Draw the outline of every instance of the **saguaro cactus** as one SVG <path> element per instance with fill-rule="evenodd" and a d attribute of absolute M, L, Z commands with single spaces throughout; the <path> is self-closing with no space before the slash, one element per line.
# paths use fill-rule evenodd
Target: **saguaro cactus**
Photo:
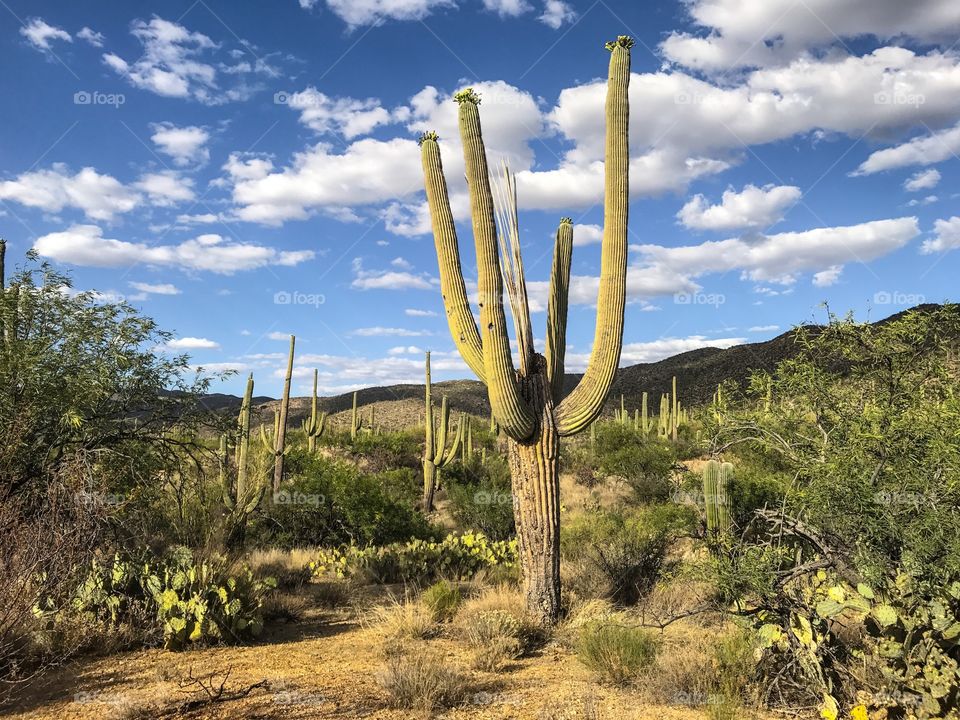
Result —
<path fill-rule="evenodd" d="M 671 439 L 676 443 L 678 439 L 679 405 L 677 391 L 677 380 L 676 376 L 673 376 L 672 381 L 672 401 L 671 424 Z"/>
<path fill-rule="evenodd" d="M 446 449 L 450 412 L 445 395 L 442 399 L 439 422 L 439 428 L 435 427 L 431 395 L 430 353 L 428 350 L 425 361 L 425 443 L 422 464 L 424 477 L 423 492 L 423 508 L 426 513 L 432 511 L 437 479 L 438 468 L 442 468 L 450 464 L 456 457 L 462 441 L 465 421 L 462 415 L 450 449 Z"/>
<path fill-rule="evenodd" d="M 519 242 L 515 184 L 507 171 L 500 187 L 500 245 L 479 113 L 480 98 L 469 88 L 456 95 L 470 202 L 478 272 L 480 323 L 479 331 L 468 302 L 456 234 L 436 133 L 424 133 L 420 142 L 427 195 L 439 265 L 441 288 L 451 335 L 466 363 L 486 385 L 493 413 L 508 440 L 520 560 L 528 609 L 547 624 L 557 622 L 560 609 L 559 539 L 560 506 L 557 462 L 559 438 L 586 430 L 601 411 L 613 381 L 621 353 L 626 287 L 629 162 L 628 132 L 631 37 L 623 36 L 606 45 L 611 53 L 606 104 L 605 187 L 604 227 L 595 337 L 590 362 L 578 385 L 563 399 L 558 391 L 564 376 L 563 341 L 566 323 L 569 269 L 573 227 L 568 217 L 561 220 L 556 236 L 549 294 L 546 355 L 534 353 Z M 509 289 L 519 348 L 520 369 L 514 369 L 503 303 L 504 275 Z"/>
<path fill-rule="evenodd" d="M 352 399 L 352 407 L 350 423 L 350 430 L 351 440 L 355 440 L 358 432 L 362 427 L 362 419 L 358 411 L 358 392 L 354 391 Z"/>
<path fill-rule="evenodd" d="M 649 433 L 650 428 L 648 414 L 648 392 L 642 392 L 641 411 L 641 430 L 645 435 Z"/>
<path fill-rule="evenodd" d="M 236 466 L 236 482 L 230 480 L 227 458 L 226 435 L 221 438 L 220 455 L 221 481 L 223 485 L 223 503 L 229 511 L 227 519 L 226 543 L 228 547 L 234 547 L 243 543 L 247 520 L 259 504 L 266 489 L 262 483 L 252 484 L 248 482 L 248 467 L 251 410 L 254 384 L 253 375 L 249 374 L 238 420 L 235 454 Z"/>
<path fill-rule="evenodd" d="M 729 502 L 729 482 L 732 476 L 733 466 L 730 462 L 721 463 L 715 460 L 709 460 L 706 464 L 703 471 L 703 490 L 708 538 L 715 539 L 730 530 L 731 522 Z"/>
<path fill-rule="evenodd" d="M 318 437 L 322 436 L 326 426 L 326 413 L 318 413 L 318 370 L 314 369 L 313 385 L 311 407 L 311 415 L 309 419 L 303 421 L 302 427 L 307 438 L 308 446 L 308 452 L 312 454 L 316 449 L 316 441 Z"/>
<path fill-rule="evenodd" d="M 273 493 L 279 492 L 283 477 L 284 469 L 285 445 L 285 438 L 289 406 L 289 402 L 295 347 L 295 336 L 291 335 L 283 393 L 275 435 Z"/>

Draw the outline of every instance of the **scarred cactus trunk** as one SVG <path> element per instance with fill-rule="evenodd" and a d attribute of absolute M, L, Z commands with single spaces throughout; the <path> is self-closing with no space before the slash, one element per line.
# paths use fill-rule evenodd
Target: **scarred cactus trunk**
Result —
<path fill-rule="evenodd" d="M 546 357 L 534 353 L 519 241 L 515 182 L 506 170 L 499 186 L 500 245 L 479 113 L 480 98 L 469 88 L 456 94 L 477 259 L 480 323 L 478 328 L 467 298 L 456 233 L 436 133 L 426 132 L 420 140 L 426 189 L 439 265 L 442 296 L 453 340 L 467 364 L 486 385 L 493 416 L 507 438 L 519 548 L 528 609 L 547 625 L 558 622 L 560 612 L 558 438 L 573 435 L 589 428 L 602 410 L 618 367 L 621 354 L 626 290 L 629 154 L 628 150 L 630 55 L 633 40 L 623 35 L 606 46 L 611 53 L 606 104 L 605 192 L 604 229 L 593 353 L 583 377 L 569 395 L 561 397 L 573 227 L 571 219 L 562 218 L 557 233 L 549 292 Z M 503 301 L 504 278 L 507 282 L 520 354 L 519 372 L 514 367 Z"/>

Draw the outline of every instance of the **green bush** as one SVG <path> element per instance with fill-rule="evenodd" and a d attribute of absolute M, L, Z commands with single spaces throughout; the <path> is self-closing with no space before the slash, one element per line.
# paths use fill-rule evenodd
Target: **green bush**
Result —
<path fill-rule="evenodd" d="M 604 680 L 616 685 L 623 685 L 635 679 L 641 671 L 650 666 L 656 658 L 658 647 L 658 640 L 651 631 L 622 625 L 605 620 L 599 620 L 585 624 L 577 641 L 577 657 L 588 668 L 595 672 Z"/>
<path fill-rule="evenodd" d="M 185 548 L 176 548 L 163 558 L 140 560 L 126 559 L 117 554 L 110 563 L 94 562 L 88 574 L 76 592 L 70 609 L 88 620 L 115 626 L 131 618 L 152 618 L 151 625 L 142 629 L 147 637 L 159 636 L 167 649 L 180 649 L 191 643 L 236 642 L 258 636 L 264 624 L 261 609 L 265 594 L 275 585 L 271 578 L 257 580 L 246 566 L 230 573 L 223 559 L 195 561 L 191 552 Z M 58 621 L 58 612 L 52 608 L 43 608 L 41 603 L 38 612 L 50 611 L 53 622 Z M 61 614 L 59 619 L 71 621 Z"/>
<path fill-rule="evenodd" d="M 422 437 L 410 431 L 380 432 L 380 434 L 360 431 L 352 443 L 352 449 L 355 454 L 363 457 L 369 469 L 376 472 L 399 468 L 407 468 L 414 470 L 419 468 Z"/>
<path fill-rule="evenodd" d="M 641 509 L 623 510 L 610 512 L 594 511 L 579 517 L 561 527 L 561 555 L 574 569 L 570 588 L 582 597 L 606 597 L 619 604 L 626 605 L 634 604 L 650 591 L 662 574 L 669 545 L 676 536 L 692 529 L 695 518 L 693 510 L 686 507 L 667 505 Z"/>
<path fill-rule="evenodd" d="M 515 524 L 512 500 L 511 481 L 506 463 L 499 458 L 489 460 L 484 464 L 477 462 L 462 465 L 458 464 L 443 472 L 443 478 L 450 503 L 450 509 L 459 529 L 466 532 L 473 531 L 479 532 L 493 540 L 507 540 L 515 535 Z"/>
<path fill-rule="evenodd" d="M 378 545 L 408 540 L 412 538 L 431 539 L 437 535 L 422 514 L 414 510 L 415 484 L 413 473 L 408 469 L 393 470 L 377 475 L 365 474 L 350 464 L 321 457 L 304 455 L 299 458 L 296 472 L 280 493 L 266 495 L 262 515 L 255 517 L 247 535 L 255 545 L 289 548 L 313 545 L 332 546 L 343 544 Z"/>
<path fill-rule="evenodd" d="M 462 596 L 458 587 L 445 580 L 441 580 L 427 588 L 421 595 L 421 601 L 430 611 L 435 621 L 449 621 L 454 617 L 462 600 Z"/>
<path fill-rule="evenodd" d="M 671 474 L 677 459 L 675 448 L 668 442 L 657 438 L 644 438 L 630 426 L 617 423 L 603 423 L 598 425 L 594 463 L 603 475 L 621 477 L 631 486 L 640 502 L 661 502 L 669 498 L 672 491 Z"/>
<path fill-rule="evenodd" d="M 440 542 L 417 540 L 378 547 L 374 546 L 362 548 L 355 546 L 322 550 L 310 565 L 315 576 L 331 575 L 346 577 L 361 573 L 378 583 L 410 583 L 424 585 L 437 579 L 460 580 L 469 579 L 482 569 L 501 565 L 514 566 L 517 562 L 516 541 L 490 541 L 481 534 L 450 535 Z"/>

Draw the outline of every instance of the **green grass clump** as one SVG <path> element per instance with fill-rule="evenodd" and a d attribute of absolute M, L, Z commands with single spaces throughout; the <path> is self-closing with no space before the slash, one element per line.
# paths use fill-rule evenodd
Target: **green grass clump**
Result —
<path fill-rule="evenodd" d="M 577 657 L 584 665 L 598 674 L 603 681 L 616 685 L 624 685 L 635 679 L 640 672 L 652 664 L 656 657 L 659 644 L 652 632 L 600 620 L 584 626 L 577 644 Z"/>
<path fill-rule="evenodd" d="M 441 580 L 428 588 L 422 593 L 421 600 L 430 611 L 437 622 L 445 622 L 451 620 L 456 614 L 457 610 L 461 603 L 462 597 L 458 587 L 445 580 Z"/>

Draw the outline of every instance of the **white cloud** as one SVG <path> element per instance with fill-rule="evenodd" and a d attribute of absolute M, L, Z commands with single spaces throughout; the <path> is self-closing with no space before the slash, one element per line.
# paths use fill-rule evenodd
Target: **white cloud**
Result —
<path fill-rule="evenodd" d="M 437 313 L 434 311 L 418 309 L 408 308 L 404 311 L 407 316 L 416 317 L 436 317 Z"/>
<path fill-rule="evenodd" d="M 160 152 L 172 158 L 175 165 L 183 167 L 195 164 L 203 164 L 209 160 L 209 150 L 205 147 L 210 138 L 209 132 L 202 127 L 192 126 L 178 127 L 168 122 L 151 125 L 154 134 L 150 137 Z"/>
<path fill-rule="evenodd" d="M 831 266 L 824 270 L 814 273 L 812 282 L 816 287 L 826 287 L 834 285 L 839 279 L 843 270 L 843 266 Z"/>
<path fill-rule="evenodd" d="M 430 331 L 417 330 L 413 330 L 402 328 L 386 327 L 377 326 L 373 327 L 360 328 L 355 330 L 349 334 L 362 337 L 377 337 L 390 336 L 413 337 L 431 335 Z"/>
<path fill-rule="evenodd" d="M 176 171 L 166 171 L 144 174 L 133 186 L 146 193 L 153 204 L 159 207 L 169 207 L 181 202 L 191 201 L 195 198 L 192 179 L 180 176 Z"/>
<path fill-rule="evenodd" d="M 181 290 L 171 283 L 153 284 L 132 281 L 127 284 L 145 294 L 172 295 L 177 295 L 181 294 Z"/>
<path fill-rule="evenodd" d="M 710 206 L 703 195 L 696 195 L 676 214 L 681 223 L 687 228 L 703 230 L 724 230 L 764 228 L 774 225 L 782 219 L 784 211 L 796 203 L 802 195 L 799 187 L 767 185 L 761 188 L 748 183 L 739 193 L 731 189 L 725 190 L 720 204 Z"/>
<path fill-rule="evenodd" d="M 221 217 L 219 215 L 212 213 L 205 213 L 201 214 L 182 214 L 177 216 L 176 221 L 179 224 L 185 225 L 196 224 L 213 224 L 221 221 Z"/>
<path fill-rule="evenodd" d="M 365 270 L 362 265 L 362 261 L 358 258 L 353 261 L 352 267 L 354 272 L 354 278 L 351 285 L 354 289 L 365 290 L 379 289 L 394 290 L 421 289 L 432 289 L 438 285 L 438 281 L 426 274 L 415 274 L 407 271 L 385 270 Z"/>
<path fill-rule="evenodd" d="M 874 152 L 862 163 L 854 174 L 859 175 L 868 175 L 887 170 L 911 166 L 925 166 L 941 162 L 955 157 L 960 151 L 960 124 L 954 127 L 922 137 L 918 137 L 899 145 Z"/>
<path fill-rule="evenodd" d="M 328 8 L 350 26 L 357 26 L 377 24 L 385 20 L 420 20 L 426 17 L 435 9 L 456 6 L 456 0 L 325 0 Z M 319 0 L 300 0 L 301 7 L 309 8 L 314 6 Z"/>
<path fill-rule="evenodd" d="M 422 354 L 424 350 L 416 346 L 399 346 L 388 349 L 388 355 Z"/>
<path fill-rule="evenodd" d="M 774 325 L 753 326 L 748 328 L 748 332 L 755 333 L 761 333 L 774 332 L 779 330 L 781 328 L 777 325 L 773 324 Z"/>
<path fill-rule="evenodd" d="M 960 248 L 960 217 L 955 216 L 948 219 L 936 219 L 934 228 L 935 238 L 924 241 L 921 247 L 921 252 L 927 254 L 940 253 L 955 249 Z"/>
<path fill-rule="evenodd" d="M 100 227 L 93 225 L 73 225 L 65 231 L 50 233 L 37 239 L 33 247 L 41 256 L 76 265 L 98 267 L 121 267 L 140 263 L 225 274 L 272 265 L 292 266 L 314 258 L 313 251 L 278 251 L 273 248 L 251 244 L 226 242 L 221 236 L 213 234 L 203 235 L 176 245 L 149 245 L 105 238 Z"/>
<path fill-rule="evenodd" d="M 483 0 L 483 4 L 486 10 L 496 13 L 502 17 L 517 17 L 533 9 L 531 5 L 524 0 Z"/>
<path fill-rule="evenodd" d="M 939 199 L 937 195 L 927 195 L 920 199 L 914 198 L 907 203 L 908 207 L 924 206 L 932 204 L 938 201 Z"/>
<path fill-rule="evenodd" d="M 84 26 L 77 34 L 76 37 L 85 41 L 91 45 L 98 48 L 102 47 L 106 38 L 102 33 L 95 31 L 88 27 Z"/>
<path fill-rule="evenodd" d="M 291 333 L 287 333 L 275 331 L 273 332 L 269 332 L 266 337 L 271 340 L 278 341 L 289 341 Z M 282 357 L 281 355 L 277 354 L 272 354 L 271 357 Z"/>
<path fill-rule="evenodd" d="M 381 106 L 380 101 L 373 98 L 359 99 L 344 97 L 330 97 L 311 86 L 300 92 L 294 93 L 281 93 L 289 107 L 300 112 L 299 122 L 320 134 L 339 133 L 349 140 L 359 136 L 368 134 L 380 125 L 387 124 L 393 120 L 391 114 Z"/>
<path fill-rule="evenodd" d="M 925 171 L 919 171 L 905 181 L 904 186 L 905 190 L 912 192 L 935 188 L 941 179 L 941 173 L 935 169 L 930 169 Z"/>
<path fill-rule="evenodd" d="M 0 199 L 11 200 L 26 206 L 38 208 L 50 212 L 58 212 L 67 207 L 81 209 L 89 219 L 107 221 L 114 219 L 115 215 L 128 212 L 138 205 L 139 195 L 125 186 L 112 176 L 99 174 L 93 167 L 86 167 L 72 176 L 66 165 L 58 163 L 47 170 L 39 170 L 22 174 L 13 180 L 0 182 Z"/>
<path fill-rule="evenodd" d="M 745 343 L 747 338 L 735 337 L 711 338 L 701 335 L 693 335 L 685 338 L 667 337 L 652 341 L 638 342 L 624 342 L 621 354 L 621 366 L 643 363 L 653 363 L 681 353 L 707 347 L 726 348 Z M 590 353 L 572 353 L 568 350 L 566 360 L 568 371 L 584 371 L 589 361 Z"/>
<path fill-rule="evenodd" d="M 220 345 L 216 342 L 206 338 L 188 337 L 173 339 L 166 343 L 166 347 L 170 349 L 180 350 L 187 349 L 219 349 Z"/>
<path fill-rule="evenodd" d="M 35 48 L 41 51 L 49 51 L 51 48 L 51 41 L 58 40 L 68 42 L 72 42 L 72 38 L 70 34 L 61 28 L 50 25 L 40 18 L 34 17 L 29 20 L 19 31 L 22 36 Z"/>
<path fill-rule="evenodd" d="M 710 272 L 741 271 L 743 278 L 757 282 L 794 283 L 798 274 L 804 272 L 820 273 L 821 281 L 836 279 L 844 264 L 855 262 L 868 262 L 903 247 L 920 233 L 916 216 L 874 221 L 851 226 L 818 228 L 812 230 L 706 242 L 699 245 L 676 247 L 642 245 L 636 248 L 641 255 L 643 265 L 656 269 L 666 269 L 685 277 L 694 277 Z"/>
<path fill-rule="evenodd" d="M 390 264 L 395 267 L 406 270 L 412 269 L 413 267 L 411 263 L 405 259 L 401 257 L 397 257 L 390 261 Z"/>
<path fill-rule="evenodd" d="M 601 226 L 594 224 L 576 224 L 574 227 L 573 242 L 574 247 L 583 246 L 602 242 L 603 230 Z"/>
<path fill-rule="evenodd" d="M 687 4 L 693 22 L 709 31 L 706 37 L 674 32 L 662 44 L 661 49 L 668 59 L 689 67 L 709 71 L 784 63 L 804 54 L 810 49 L 833 45 L 841 38 L 859 38 L 870 35 L 886 40 L 907 37 L 925 41 L 955 38 L 960 29 L 960 6 L 952 0 L 915 0 L 907 4 L 899 0 L 847 0 L 841 3 L 834 0 L 765 0 L 758 4 L 739 0 L 693 0 Z"/>
<path fill-rule="evenodd" d="M 563 0 L 545 0 L 544 5 L 544 12 L 540 15 L 538 19 L 545 24 L 554 29 L 558 29 L 564 24 L 576 20 L 577 14 L 573 9 L 571 5 Z"/>
<path fill-rule="evenodd" d="M 221 47 L 201 32 L 192 32 L 182 25 L 154 16 L 150 21 L 136 20 L 131 24 L 131 33 L 143 44 L 143 53 L 137 61 L 129 62 L 114 53 L 104 53 L 102 62 L 135 87 L 166 97 L 189 98 L 210 105 L 245 99 L 261 88 L 245 77 L 256 74 L 274 78 L 278 72 L 263 59 L 227 65 L 221 62 L 215 64 L 209 57 Z M 225 78 L 234 78 L 229 87 L 218 79 L 218 67 Z"/>

